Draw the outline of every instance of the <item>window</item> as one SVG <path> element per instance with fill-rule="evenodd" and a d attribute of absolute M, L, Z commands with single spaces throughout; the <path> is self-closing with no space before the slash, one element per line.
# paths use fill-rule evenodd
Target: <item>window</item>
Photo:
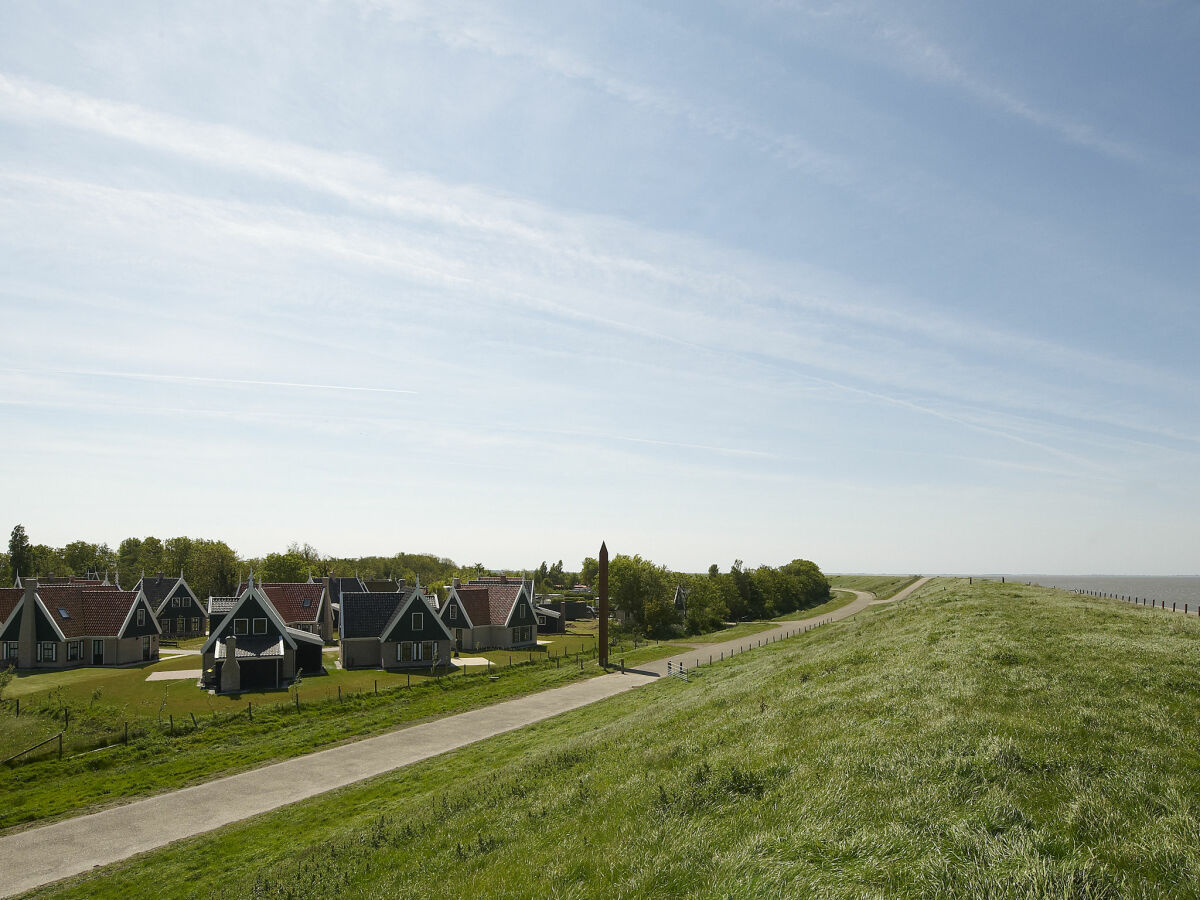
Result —
<path fill-rule="evenodd" d="M 66 620 L 70 620 L 70 614 L 66 609 L 62 607 L 58 607 L 58 613 L 62 619 Z"/>
<path fill-rule="evenodd" d="M 425 660 L 434 661 L 435 657 L 434 646 L 433 642 L 425 641 L 420 643 L 420 654 L 419 658 Z"/>
<path fill-rule="evenodd" d="M 451 604 L 449 608 L 448 618 L 452 621 L 456 621 L 457 604 Z"/>
<path fill-rule="evenodd" d="M 171 619 L 164 619 L 162 623 L 163 631 L 168 634 L 171 632 Z"/>
<path fill-rule="evenodd" d="M 198 617 L 191 617 L 191 630 L 194 632 L 200 630 L 199 619 Z"/>
<path fill-rule="evenodd" d="M 57 651 L 57 647 L 56 643 L 50 642 L 40 642 L 38 646 L 37 658 L 39 662 L 52 662 L 56 661 Z"/>
<path fill-rule="evenodd" d="M 176 619 L 176 632 L 181 633 L 186 630 L 186 622 L 184 617 L 181 616 Z"/>
<path fill-rule="evenodd" d="M 3 646 L 3 658 L 13 660 L 18 659 L 19 649 L 19 643 L 14 641 L 5 642 Z"/>
<path fill-rule="evenodd" d="M 538 625 L 544 627 L 546 624 L 546 617 L 543 615 L 539 615 L 537 619 Z"/>
<path fill-rule="evenodd" d="M 76 641 L 74 642 L 69 642 L 67 646 L 67 657 L 68 661 L 74 661 L 82 659 L 83 641 Z"/>
<path fill-rule="evenodd" d="M 140 627 L 145 625 L 145 608 L 139 607 L 137 611 L 137 625 Z"/>
<path fill-rule="evenodd" d="M 413 657 L 413 644 L 410 642 L 400 642 L 397 647 L 397 657 L 399 661 L 404 662 L 412 661 Z"/>
<path fill-rule="evenodd" d="M 417 612 L 412 614 L 411 627 L 414 632 L 420 632 L 423 628 L 423 613 Z"/>
<path fill-rule="evenodd" d="M 267 618 L 255 618 L 253 621 L 253 633 L 256 635 L 265 635 L 267 632 Z"/>
<path fill-rule="evenodd" d="M 240 635 L 244 635 L 248 633 L 248 620 L 244 618 L 239 618 L 234 620 L 234 632 L 235 636 Z"/>

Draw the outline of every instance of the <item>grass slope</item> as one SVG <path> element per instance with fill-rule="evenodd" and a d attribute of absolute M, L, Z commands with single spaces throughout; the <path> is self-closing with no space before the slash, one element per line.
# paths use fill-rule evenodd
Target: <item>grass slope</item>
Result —
<path fill-rule="evenodd" d="M 870 575 L 835 575 L 827 577 L 833 589 L 841 588 L 873 592 L 880 601 L 889 598 L 918 580 L 920 576 Z"/>
<path fill-rule="evenodd" d="M 1035 587 L 955 584 L 759 650 L 699 671 L 690 685 L 671 679 L 412 767 L 46 890 L 52 896 L 368 897 L 457 895 L 500 897 L 1154 897 L 1200 895 L 1200 620 Z"/>
<path fill-rule="evenodd" d="M 439 680 L 414 678 L 412 690 L 404 688 L 406 676 L 366 670 L 350 674 L 367 676 L 355 694 L 344 690 L 342 703 L 334 693 L 315 689 L 308 678 L 300 689 L 300 710 L 291 705 L 288 692 L 270 694 L 274 703 L 261 705 L 255 699 L 253 722 L 247 717 L 245 697 L 235 713 L 226 707 L 199 715 L 194 726 L 191 716 L 177 716 L 174 735 L 161 726 L 134 731 L 130 743 L 59 759 L 51 757 L 12 766 L 0 766 L 0 830 L 93 810 L 131 797 L 164 792 L 437 717 L 442 717 L 602 674 L 595 661 L 585 661 L 582 669 L 567 658 L 560 665 L 534 654 L 534 662 L 493 667 L 494 680 L 479 668 L 472 674 L 450 674 Z M 621 653 L 629 666 L 678 653 L 680 647 L 650 644 Z M 37 717 L 23 713 L 19 722 L 40 722 Z M 370 676 L 379 676 L 379 694 L 374 693 Z"/>

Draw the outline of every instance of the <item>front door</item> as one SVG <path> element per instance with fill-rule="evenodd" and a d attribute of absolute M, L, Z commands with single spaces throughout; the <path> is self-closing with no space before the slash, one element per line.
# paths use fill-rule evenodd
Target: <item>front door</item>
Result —
<path fill-rule="evenodd" d="M 143 661 L 147 661 L 151 659 L 151 638 L 148 634 L 142 637 L 142 655 Z"/>
<path fill-rule="evenodd" d="M 454 629 L 454 633 L 456 648 L 456 650 L 461 651 L 462 649 L 462 629 Z"/>
<path fill-rule="evenodd" d="M 92 640 L 92 666 L 102 666 L 104 663 L 104 640 Z"/>

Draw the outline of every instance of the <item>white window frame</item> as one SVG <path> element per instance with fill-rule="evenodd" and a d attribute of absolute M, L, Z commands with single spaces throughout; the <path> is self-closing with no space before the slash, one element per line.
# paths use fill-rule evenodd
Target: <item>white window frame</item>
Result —
<path fill-rule="evenodd" d="M 5 641 L 3 647 L 4 659 L 17 659 L 19 654 L 19 641 Z"/>
<path fill-rule="evenodd" d="M 145 611 L 144 607 L 139 606 L 137 610 L 137 615 L 136 620 L 138 628 L 145 625 Z"/>
<path fill-rule="evenodd" d="M 253 635 L 267 635 L 267 626 L 268 620 L 264 617 L 262 618 L 254 618 L 252 623 L 253 627 Z M 261 624 L 261 630 L 260 627 L 260 622 Z"/>
<path fill-rule="evenodd" d="M 67 643 L 67 661 L 77 661 L 82 660 L 83 650 L 83 641 L 72 641 Z"/>
<path fill-rule="evenodd" d="M 190 621 L 191 623 L 191 631 L 198 631 L 200 626 L 199 625 L 199 621 L 200 621 L 198 617 L 191 617 Z"/>
<path fill-rule="evenodd" d="M 412 652 L 413 643 L 408 641 L 404 641 L 397 644 L 397 660 L 400 662 L 408 662 L 413 661 Z"/>
<path fill-rule="evenodd" d="M 233 623 L 234 632 L 234 636 L 244 636 L 249 634 L 249 619 L 245 618 L 236 618 Z"/>
<path fill-rule="evenodd" d="M 53 642 L 38 642 L 37 659 L 38 662 L 57 662 L 57 643 Z"/>
<path fill-rule="evenodd" d="M 411 619 L 411 628 L 414 633 L 419 632 L 423 630 L 423 612 L 413 612 Z"/>
<path fill-rule="evenodd" d="M 450 621 L 456 621 L 457 604 L 451 604 L 449 610 L 448 617 Z"/>

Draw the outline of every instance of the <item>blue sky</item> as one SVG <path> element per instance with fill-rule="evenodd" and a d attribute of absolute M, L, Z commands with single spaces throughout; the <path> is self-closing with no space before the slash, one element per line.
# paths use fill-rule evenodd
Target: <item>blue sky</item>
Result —
<path fill-rule="evenodd" d="M 684 570 L 810 557 L 828 571 L 1183 574 L 1200 571 L 1200 373 L 1196 292 L 1200 279 L 1200 125 L 1196 113 L 1200 8 L 1190 3 L 745 2 L 516 4 L 366 1 L 333 3 L 5 3 L 0 38 L 0 308 L 6 351 L 0 365 L 0 485 L 8 518 L 45 544 L 150 534 L 222 537 L 248 556 L 304 540 L 333 555 L 429 551 L 499 567 L 592 556 L 601 541 Z"/>

